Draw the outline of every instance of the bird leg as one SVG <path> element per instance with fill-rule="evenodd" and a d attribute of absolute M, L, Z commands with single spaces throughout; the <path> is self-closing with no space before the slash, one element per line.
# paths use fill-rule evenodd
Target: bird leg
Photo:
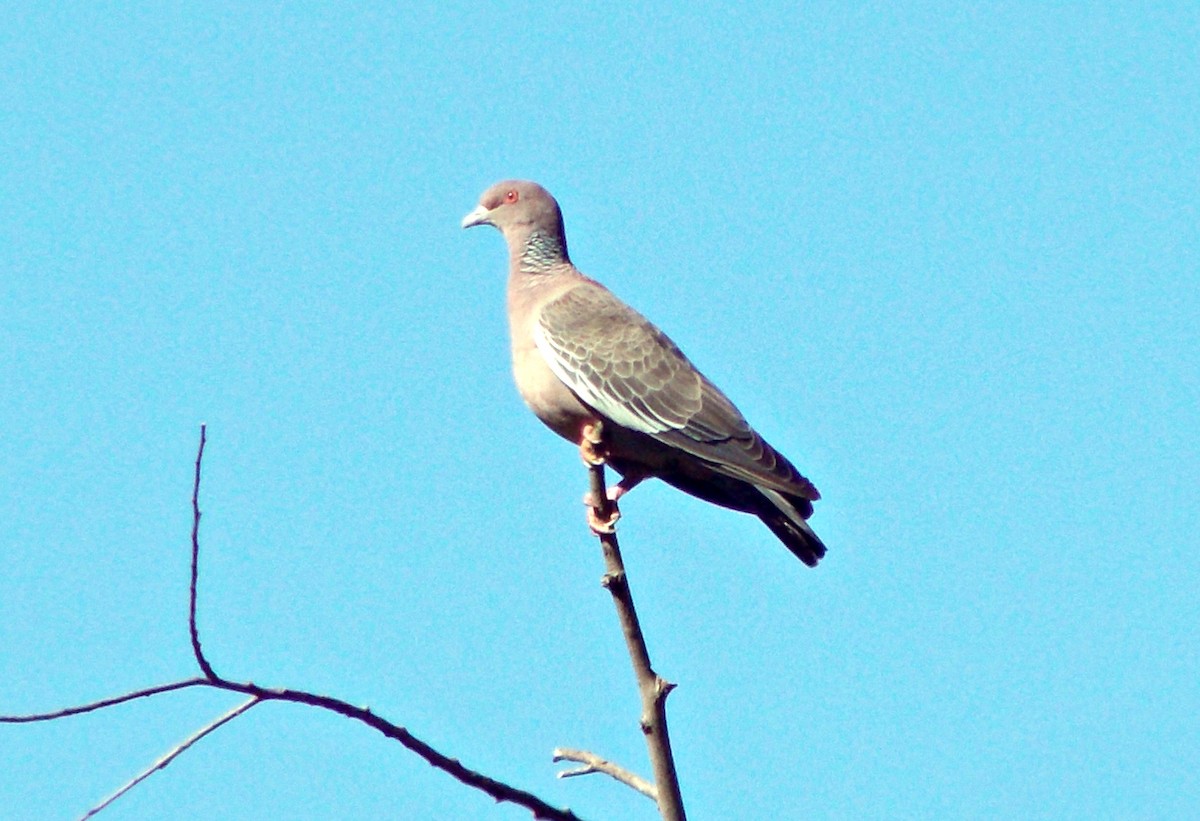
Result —
<path fill-rule="evenodd" d="M 588 508 L 587 517 L 589 528 L 597 535 L 614 533 L 616 521 L 621 517 L 615 501 L 624 492 L 615 487 L 606 489 L 606 500 L 597 499 L 595 491 L 590 491 L 584 495 L 583 501 Z M 582 426 L 580 434 L 580 455 L 591 471 L 602 471 L 608 455 L 603 436 L 603 423 L 598 420 L 594 423 L 587 423 Z"/>
<path fill-rule="evenodd" d="M 647 478 L 649 474 L 633 468 L 623 475 L 618 484 L 607 489 L 608 500 L 614 504 L 623 496 Z"/>

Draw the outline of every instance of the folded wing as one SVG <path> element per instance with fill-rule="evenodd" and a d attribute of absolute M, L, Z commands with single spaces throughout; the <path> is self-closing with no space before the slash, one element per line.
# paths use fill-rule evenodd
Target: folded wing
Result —
<path fill-rule="evenodd" d="M 775 491 L 813 501 L 820 497 L 815 487 L 752 429 L 733 403 L 699 371 L 663 332 L 596 282 L 587 279 L 542 307 L 535 325 L 535 343 L 554 373 L 586 404 L 606 418 L 698 458 L 718 473 Z"/>

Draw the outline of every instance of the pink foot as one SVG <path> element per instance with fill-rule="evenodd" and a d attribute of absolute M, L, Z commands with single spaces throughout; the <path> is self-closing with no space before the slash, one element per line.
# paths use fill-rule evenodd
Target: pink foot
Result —
<path fill-rule="evenodd" d="M 609 487 L 607 491 L 609 515 L 607 519 L 602 519 L 598 511 L 599 507 L 592 492 L 584 493 L 583 502 L 588 508 L 587 515 L 589 528 L 596 534 L 615 532 L 615 525 L 621 514 L 616 503 L 615 488 Z"/>
<path fill-rule="evenodd" d="M 601 518 L 596 507 L 589 505 L 587 512 L 587 517 L 588 525 L 594 534 L 599 535 L 610 534 L 615 533 L 616 523 L 619 519 L 621 514 L 615 503 L 610 502 L 608 517 L 604 519 Z"/>
<path fill-rule="evenodd" d="M 601 465 L 605 463 L 607 454 L 602 437 L 599 423 L 594 424 L 588 423 L 581 428 L 580 449 L 581 458 L 590 467 Z"/>

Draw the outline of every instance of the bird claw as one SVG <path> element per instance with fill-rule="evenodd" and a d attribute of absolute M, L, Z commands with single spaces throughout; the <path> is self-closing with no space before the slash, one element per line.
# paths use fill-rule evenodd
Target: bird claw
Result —
<path fill-rule="evenodd" d="M 621 515 L 614 501 L 608 504 L 608 517 L 602 519 L 597 507 L 592 505 L 588 494 L 584 502 L 588 504 L 587 516 L 588 526 L 595 535 L 606 535 L 616 533 L 616 524 Z"/>
<path fill-rule="evenodd" d="M 600 423 L 584 425 L 581 431 L 580 444 L 580 452 L 582 460 L 590 467 L 599 466 L 605 464 L 607 456 L 607 449 L 604 445 Z"/>

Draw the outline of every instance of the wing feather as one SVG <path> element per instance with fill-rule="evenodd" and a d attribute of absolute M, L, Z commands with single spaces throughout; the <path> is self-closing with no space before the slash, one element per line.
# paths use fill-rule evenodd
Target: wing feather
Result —
<path fill-rule="evenodd" d="M 781 455 L 765 442 L 751 427 L 730 400 L 698 370 L 664 333 L 598 283 L 585 279 L 541 308 L 534 331 L 536 345 L 557 377 L 585 403 L 606 418 L 705 461 L 713 469 L 725 475 L 813 500 L 820 497 L 815 488 Z"/>

